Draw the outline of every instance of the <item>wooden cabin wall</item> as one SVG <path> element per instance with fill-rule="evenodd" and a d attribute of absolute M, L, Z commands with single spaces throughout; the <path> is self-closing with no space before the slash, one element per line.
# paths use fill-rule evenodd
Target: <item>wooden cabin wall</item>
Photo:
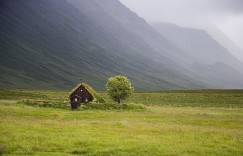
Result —
<path fill-rule="evenodd" d="M 73 92 L 70 96 L 70 99 L 76 95 L 82 98 L 81 101 L 81 103 L 84 103 L 89 102 L 93 100 L 93 97 L 84 86 L 81 86 Z M 85 100 L 88 99 L 88 101 Z M 71 102 L 73 102 L 72 100 Z"/>

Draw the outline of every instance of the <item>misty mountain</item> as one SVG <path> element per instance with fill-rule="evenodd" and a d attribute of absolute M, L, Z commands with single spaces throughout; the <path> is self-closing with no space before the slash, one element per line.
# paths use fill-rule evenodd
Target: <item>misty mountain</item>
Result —
<path fill-rule="evenodd" d="M 210 65 L 207 65 L 196 63 L 191 66 L 191 70 L 192 70 L 200 75 L 200 80 L 203 76 L 203 81 L 212 83 L 217 86 L 224 86 L 224 88 L 231 88 L 238 89 L 242 89 L 243 84 L 242 77 L 243 79 L 243 74 L 242 74 L 238 71 L 222 62 L 217 62 Z"/>
<path fill-rule="evenodd" d="M 10 0 L 6 1 L 0 1 L 0 30 L 1 28 L 0 37 L 0 84 L 1 88 L 27 88 L 50 89 L 70 89 L 80 81 L 88 83 L 97 89 L 104 90 L 106 81 L 108 77 L 120 74 L 127 76 L 135 86 L 136 89 L 143 90 L 180 89 L 213 88 L 236 88 L 243 87 L 240 79 L 242 75 L 238 73 L 236 67 L 240 64 L 219 45 L 215 46 L 214 39 L 208 40 L 208 36 L 203 33 L 205 42 L 212 50 L 202 55 L 201 51 L 197 51 L 196 46 L 191 50 L 180 45 L 176 40 L 172 40 L 169 36 L 159 33 L 142 19 L 128 9 L 117 0 L 108 0 L 104 1 L 96 0 L 53 0 L 49 1 L 45 0 L 27 0 L 23 1 L 15 0 Z M 231 85 L 231 76 L 224 78 L 221 77 L 227 69 L 227 74 L 234 74 L 235 78 Z M 213 58 L 205 56 L 212 53 Z M 197 32 L 195 32 L 195 39 L 198 39 Z M 218 72 L 217 77 L 214 72 Z M 195 53 L 191 52 L 194 48 Z M 215 47 L 218 51 L 214 51 Z M 221 50 L 223 54 L 221 57 Z"/>
<path fill-rule="evenodd" d="M 182 67 L 168 53 L 175 52 L 175 49 L 179 50 L 171 44 L 167 47 L 154 48 L 155 45 L 142 38 L 130 29 L 130 26 L 112 16 L 111 12 L 105 11 L 103 6 L 95 0 L 84 0 L 80 1 L 70 0 L 51 0 L 53 1 L 40 0 L 36 1 L 32 0 L 21 1 L 15 0 L 1 1 L 0 18 L 1 38 L 1 64 L 0 68 L 1 72 L 1 78 L 0 83 L 1 88 L 63 88 L 70 88 L 79 82 L 79 78 L 83 81 L 91 84 L 96 88 L 103 89 L 108 77 L 118 74 L 126 75 L 131 79 L 137 89 L 158 89 L 201 88 L 207 85 L 189 76 L 191 72 Z M 119 2 L 107 1 L 110 5 L 125 11 L 123 17 L 126 18 L 131 14 L 139 21 L 144 21 L 127 9 Z M 160 36 L 145 22 L 139 23 L 134 20 L 134 24 L 139 27 L 148 29 L 147 36 L 151 32 L 160 39 Z M 170 42 L 162 38 L 157 41 L 152 35 L 151 40 L 157 44 Z"/>
<path fill-rule="evenodd" d="M 225 47 L 226 47 L 228 51 L 229 51 L 234 55 L 242 62 L 243 62 L 243 50 L 238 46 L 230 39 L 223 33 L 219 30 L 215 28 L 212 28 L 208 30 L 209 32 L 215 40 Z"/>
<path fill-rule="evenodd" d="M 183 50 L 190 54 L 190 57 L 186 57 L 192 61 L 192 64 L 188 66 L 192 71 L 204 78 L 198 78 L 207 82 L 212 82 L 217 85 L 226 87 L 227 88 L 242 88 L 243 82 L 243 63 L 234 56 L 223 46 L 218 42 L 211 37 L 206 31 L 196 29 L 180 27 L 173 24 L 165 23 L 160 23 L 156 24 L 153 24 L 153 26 L 159 33 L 165 37 L 170 41 Z"/>

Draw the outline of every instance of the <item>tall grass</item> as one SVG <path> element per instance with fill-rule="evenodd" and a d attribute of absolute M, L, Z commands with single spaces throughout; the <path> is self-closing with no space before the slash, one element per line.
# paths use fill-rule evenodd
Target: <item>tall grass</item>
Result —
<path fill-rule="evenodd" d="M 243 91 L 239 90 L 216 90 L 212 91 L 208 90 L 198 91 L 170 91 L 143 93 L 137 93 L 118 107 L 124 107 L 121 111 L 111 102 L 105 93 L 101 93 L 107 103 L 102 105 L 90 103 L 81 107 L 81 111 L 70 111 L 69 105 L 67 100 L 68 92 L 28 90 L 11 90 L 9 91 L 0 91 L 0 154 L 7 155 L 96 155 L 116 155 L 120 156 L 127 155 L 200 155 L 243 155 L 243 120 L 242 95 Z M 129 111 L 129 109 L 138 109 L 143 110 L 144 106 L 131 104 L 127 104 L 131 102 L 148 105 L 146 111 Z"/>
<path fill-rule="evenodd" d="M 243 155 L 243 112 L 242 108 L 207 108 L 185 107 L 149 107 L 150 111 L 140 112 L 118 111 L 101 111 L 97 110 L 73 111 L 62 109 L 55 109 L 31 107 L 23 105 L 5 105 L 1 102 L 0 107 L 0 143 L 3 148 L 2 152 L 6 155 L 100 155 L 116 155 L 120 156 L 127 155 L 187 155 Z"/>
<path fill-rule="evenodd" d="M 182 107 L 186 106 L 199 107 L 214 107 L 243 108 L 243 90 L 199 90 L 185 91 L 181 90 L 183 91 L 170 91 L 152 92 L 148 93 L 144 92 L 134 94 L 132 98 L 128 99 L 127 102 L 135 102 L 140 103 L 151 106 L 152 105 L 162 106 L 166 105 L 173 106 L 182 106 Z"/>

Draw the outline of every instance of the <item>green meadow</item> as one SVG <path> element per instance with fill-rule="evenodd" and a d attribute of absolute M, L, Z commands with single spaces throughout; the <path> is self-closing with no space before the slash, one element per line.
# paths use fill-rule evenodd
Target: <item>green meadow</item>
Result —
<path fill-rule="evenodd" d="M 177 156 L 181 155 L 185 156 L 190 155 L 217 155 L 221 156 L 228 155 L 243 155 L 243 90 L 208 90 L 144 92 L 137 92 L 130 98 L 121 105 L 117 105 L 112 102 L 105 93 L 100 93 L 107 103 L 103 104 L 90 104 L 83 106 L 77 111 L 71 111 L 67 100 L 68 92 L 62 91 L 17 90 L 0 90 L 0 155 L 67 155 L 109 156 L 144 155 L 148 156 L 157 155 L 170 155 Z"/>

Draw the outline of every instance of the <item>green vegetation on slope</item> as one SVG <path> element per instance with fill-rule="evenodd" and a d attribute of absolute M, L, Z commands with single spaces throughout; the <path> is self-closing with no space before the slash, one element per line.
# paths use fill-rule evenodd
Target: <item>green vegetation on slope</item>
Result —
<path fill-rule="evenodd" d="M 0 16 L 0 26 L 1 30 L 0 35 L 0 89 L 19 89 L 23 88 L 40 89 L 71 89 L 80 78 L 96 87 L 95 89 L 104 90 L 107 78 L 114 75 L 125 75 L 129 77 L 137 89 L 143 89 L 150 90 L 166 88 L 174 89 L 183 88 L 203 88 L 207 86 L 199 82 L 198 79 L 191 79 L 191 73 L 175 62 L 181 62 L 171 57 L 165 56 L 174 52 L 183 53 L 179 49 L 171 48 L 174 46 L 156 48 L 142 36 L 140 37 L 130 30 L 130 26 L 124 21 L 120 21 L 113 17 L 107 11 L 103 9 L 93 0 L 89 0 L 75 1 L 79 4 L 73 5 L 66 0 L 53 0 L 49 1 L 41 0 L 30 0 L 26 1 L 13 0 L 9 1 L 1 1 Z M 144 26 L 153 32 L 148 31 L 147 37 L 156 32 L 145 22 L 139 23 L 132 21 L 135 27 L 139 28 Z M 164 40 L 157 40 L 156 36 L 152 35 L 151 40 L 160 45 L 167 42 Z M 117 8 L 125 8 L 122 4 L 118 3 Z M 121 14 L 127 15 L 131 11 L 127 10 Z M 137 15 L 132 19 L 142 20 Z M 140 32 L 145 32 L 143 28 Z"/>

